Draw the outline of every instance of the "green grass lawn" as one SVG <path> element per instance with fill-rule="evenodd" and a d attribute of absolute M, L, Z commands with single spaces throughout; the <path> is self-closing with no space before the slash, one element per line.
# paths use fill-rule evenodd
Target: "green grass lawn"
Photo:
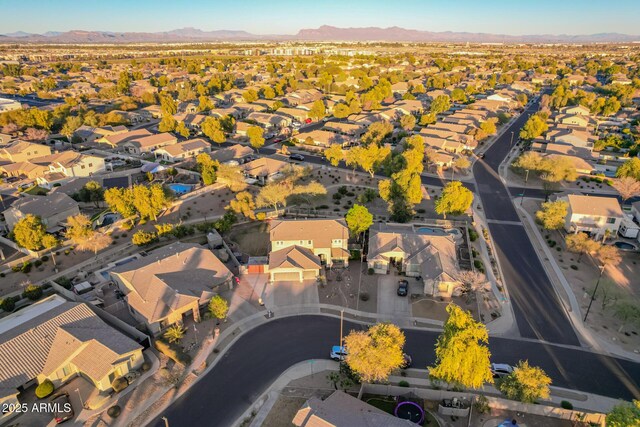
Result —
<path fill-rule="evenodd" d="M 396 404 L 395 400 L 391 399 L 377 398 L 370 398 L 365 402 L 383 411 L 393 415 Z"/>
<path fill-rule="evenodd" d="M 37 185 L 35 185 L 25 190 L 24 193 L 36 196 L 41 195 L 45 195 L 50 191 Z"/>

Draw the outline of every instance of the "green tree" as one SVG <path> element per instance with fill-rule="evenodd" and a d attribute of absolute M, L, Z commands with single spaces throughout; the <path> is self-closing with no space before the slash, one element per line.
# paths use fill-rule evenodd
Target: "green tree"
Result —
<path fill-rule="evenodd" d="M 333 108 L 333 116 L 336 118 L 340 119 L 348 117 L 351 113 L 349 106 L 343 103 L 337 103 Z"/>
<path fill-rule="evenodd" d="M 636 427 L 640 426 L 640 401 L 635 399 L 632 403 L 628 402 L 623 402 L 615 406 L 606 416 L 606 427 Z"/>
<path fill-rule="evenodd" d="M 326 108 L 322 100 L 315 100 L 312 105 L 311 108 L 307 114 L 310 118 L 317 120 L 319 120 L 325 117 L 326 115 Z"/>
<path fill-rule="evenodd" d="M 329 161 L 332 166 L 336 167 L 339 165 L 340 161 L 344 160 L 344 152 L 340 144 L 332 144 L 324 150 L 324 154 L 325 158 Z"/>
<path fill-rule="evenodd" d="M 640 158 L 634 157 L 624 162 L 618 169 L 617 168 L 616 177 L 621 178 L 626 177 L 630 177 L 636 180 L 640 181 Z"/>
<path fill-rule="evenodd" d="M 235 199 L 231 200 L 229 205 L 229 209 L 236 213 L 241 214 L 246 218 L 253 220 L 256 218 L 255 211 L 256 205 L 252 194 L 246 191 L 243 191 L 236 194 Z"/>
<path fill-rule="evenodd" d="M 615 309 L 614 315 L 623 322 L 617 332 L 622 332 L 625 327 L 630 323 L 637 325 L 640 325 L 640 307 L 636 304 L 629 301 L 622 301 L 616 304 Z"/>
<path fill-rule="evenodd" d="M 403 351 L 405 340 L 404 334 L 397 326 L 387 323 L 380 323 L 371 327 L 366 331 L 351 331 L 344 339 L 345 346 L 349 349 L 345 361 L 350 369 L 358 375 L 362 380 L 367 382 L 387 380 L 392 371 L 401 367 L 404 362 Z"/>
<path fill-rule="evenodd" d="M 132 188 L 133 200 L 133 204 L 137 212 L 141 218 L 145 218 L 157 220 L 157 216 L 162 210 L 168 206 L 169 200 L 161 184 L 153 184 L 149 186 L 141 185 L 136 185 Z"/>
<path fill-rule="evenodd" d="M 201 95 L 199 98 L 198 107 L 198 111 L 203 112 L 209 111 L 213 109 L 215 107 L 213 103 L 210 98 L 209 98 L 205 95 Z"/>
<path fill-rule="evenodd" d="M 366 145 L 376 144 L 377 145 L 381 144 L 384 139 L 393 132 L 394 127 L 390 122 L 386 121 L 378 121 L 370 124 L 368 128 L 366 133 L 362 137 L 362 142 Z"/>
<path fill-rule="evenodd" d="M 376 144 L 371 144 L 365 147 L 361 146 L 353 147 L 348 151 L 347 162 L 353 162 L 371 175 L 372 179 L 374 176 L 376 171 L 385 159 L 389 156 L 391 151 L 389 147 L 381 147 Z"/>
<path fill-rule="evenodd" d="M 117 82 L 116 87 L 118 93 L 126 95 L 129 94 L 129 90 L 131 83 L 131 78 L 130 74 L 126 71 L 122 71 L 119 77 Z"/>
<path fill-rule="evenodd" d="M 497 118 L 490 118 L 480 124 L 480 129 L 488 135 L 492 135 L 496 133 L 496 126 Z"/>
<path fill-rule="evenodd" d="M 78 197 L 79 201 L 87 203 L 94 203 L 95 207 L 98 208 L 100 204 L 100 202 L 104 201 L 104 190 L 97 181 L 89 181 L 80 189 L 78 193 Z"/>
<path fill-rule="evenodd" d="M 550 388 L 551 380 L 541 368 L 529 365 L 528 361 L 520 361 L 514 368 L 513 372 L 497 382 L 497 387 L 508 399 L 517 400 L 526 403 L 534 403 L 540 399 L 547 399 L 550 395 Z"/>
<path fill-rule="evenodd" d="M 358 236 L 368 230 L 373 223 L 373 216 L 366 207 L 358 204 L 354 204 L 347 213 L 345 218 L 349 229 L 351 232 L 352 236 Z"/>
<path fill-rule="evenodd" d="M 265 138 L 263 136 L 264 131 L 261 127 L 257 126 L 250 126 L 246 132 L 248 138 L 251 146 L 258 151 L 263 146 L 265 142 Z"/>
<path fill-rule="evenodd" d="M 133 194 L 130 188 L 125 188 L 121 189 L 116 187 L 108 189 L 104 192 L 104 198 L 107 204 L 112 211 L 120 213 L 125 218 L 135 215 L 136 211 L 133 201 Z"/>
<path fill-rule="evenodd" d="M 422 126 L 427 126 L 427 125 L 435 123 L 437 119 L 435 114 L 431 113 L 427 113 L 429 114 L 425 114 L 421 115 L 419 123 Z"/>
<path fill-rule="evenodd" d="M 490 352 L 487 346 L 488 342 L 488 333 L 485 325 L 474 320 L 470 312 L 466 311 L 454 304 L 449 304 L 446 309 L 449 316 L 444 325 L 444 330 L 437 340 L 436 349 L 436 364 L 429 369 L 429 375 L 433 378 L 465 387 L 480 388 L 486 383 L 493 383 L 493 378 L 490 367 Z"/>
<path fill-rule="evenodd" d="M 568 210 L 568 203 L 562 200 L 558 200 L 553 202 L 546 202 L 542 203 L 542 209 L 536 212 L 536 220 L 542 225 L 544 229 L 551 230 L 561 229 L 565 224 L 565 220 Z"/>
<path fill-rule="evenodd" d="M 157 241 L 157 234 L 155 233 L 147 232 L 143 230 L 139 230 L 133 234 L 132 239 L 132 243 L 138 246 L 143 246 L 148 245 Z"/>
<path fill-rule="evenodd" d="M 463 89 L 461 88 L 456 88 L 452 90 L 451 95 L 451 99 L 455 102 L 463 103 L 467 101 L 467 97 Z"/>
<path fill-rule="evenodd" d="M 430 112 L 436 115 L 448 111 L 451 107 L 451 101 L 448 95 L 440 95 L 435 98 L 432 102 L 430 108 Z"/>
<path fill-rule="evenodd" d="M 226 318 L 229 308 L 227 301 L 219 295 L 214 295 L 209 302 L 208 308 L 209 312 L 214 318 L 218 319 L 222 319 Z"/>
<path fill-rule="evenodd" d="M 158 130 L 161 132 L 171 132 L 175 130 L 177 125 L 177 121 L 173 118 L 173 116 L 167 114 L 163 114 L 160 122 L 158 126 Z"/>
<path fill-rule="evenodd" d="M 599 249 L 600 245 L 599 243 L 589 237 L 586 233 L 582 232 L 566 235 L 565 242 L 568 251 L 579 254 L 578 261 L 580 260 L 583 254 L 595 252 Z"/>
<path fill-rule="evenodd" d="M 520 132 L 520 139 L 530 140 L 538 137 L 548 130 L 548 126 L 546 122 L 546 118 L 538 113 L 531 115 L 523 127 Z"/>
<path fill-rule="evenodd" d="M 16 243 L 20 246 L 30 250 L 37 250 L 53 247 L 58 243 L 54 236 L 46 232 L 46 228 L 40 217 L 32 214 L 27 214 L 16 223 L 12 231 Z"/>
<path fill-rule="evenodd" d="M 218 167 L 218 163 L 212 159 L 208 153 L 201 153 L 196 157 L 196 161 L 205 186 L 215 183 L 217 178 L 216 173 Z"/>
<path fill-rule="evenodd" d="M 83 122 L 81 117 L 77 116 L 68 116 L 65 120 L 65 122 L 60 132 L 63 135 L 70 141 L 72 140 L 72 137 L 76 130 L 81 126 Z"/>
<path fill-rule="evenodd" d="M 181 122 L 177 122 L 177 124 L 174 130 L 175 132 L 185 138 L 187 138 L 190 136 L 190 132 L 188 128 L 186 126 L 184 122 L 180 121 Z"/>
<path fill-rule="evenodd" d="M 217 177 L 216 182 L 223 184 L 233 192 L 237 192 L 245 190 L 248 186 L 245 180 L 245 178 L 240 167 L 236 165 L 224 164 L 218 164 L 216 174 Z"/>
<path fill-rule="evenodd" d="M 471 167 L 471 163 L 469 160 L 466 156 L 461 156 L 455 159 L 453 166 L 460 171 L 467 170 Z"/>
<path fill-rule="evenodd" d="M 409 132 L 413 130 L 416 124 L 416 117 L 410 114 L 408 115 L 403 115 L 400 120 L 400 124 L 403 129 Z"/>
<path fill-rule="evenodd" d="M 180 324 L 176 324 L 171 326 L 164 332 L 163 337 L 169 341 L 169 343 L 176 343 L 182 340 L 187 330 Z"/>
<path fill-rule="evenodd" d="M 76 247 L 78 249 L 82 251 L 92 251 L 95 255 L 100 250 L 104 249 L 111 244 L 111 237 L 97 231 L 92 228 L 92 223 L 88 216 L 79 213 L 78 215 L 67 217 L 67 224 L 68 224 L 65 236 L 72 241 Z"/>
<path fill-rule="evenodd" d="M 253 89 L 247 89 L 242 95 L 245 102 L 250 103 L 254 102 L 258 100 L 258 93 Z"/>
<path fill-rule="evenodd" d="M 277 215 L 279 212 L 278 207 L 281 206 L 286 207 L 287 197 L 291 196 L 291 191 L 290 187 L 280 182 L 272 182 L 263 187 L 260 191 L 256 199 L 256 205 L 259 207 L 264 207 L 268 206 L 273 207 Z"/>
<path fill-rule="evenodd" d="M 163 116 L 167 115 L 172 116 L 177 113 L 177 104 L 173 98 L 168 93 L 164 92 L 159 95 L 160 101 L 161 111 Z"/>
<path fill-rule="evenodd" d="M 224 143 L 226 140 L 226 138 L 221 121 L 214 117 L 208 117 L 201 123 L 201 129 L 204 135 L 213 141 L 220 144 Z"/>
<path fill-rule="evenodd" d="M 442 192 L 435 202 L 435 209 L 436 213 L 443 215 L 446 220 L 446 214 L 460 215 L 469 209 L 473 201 L 473 193 L 462 185 L 462 183 L 458 181 L 453 181 L 446 184 L 442 191 Z"/>

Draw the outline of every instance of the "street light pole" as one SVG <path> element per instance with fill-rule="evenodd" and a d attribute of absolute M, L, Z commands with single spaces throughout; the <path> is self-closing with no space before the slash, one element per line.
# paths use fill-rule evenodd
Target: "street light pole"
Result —
<path fill-rule="evenodd" d="M 163 416 L 162 419 L 164 421 L 165 427 L 169 427 L 168 419 L 167 418 Z"/>
<path fill-rule="evenodd" d="M 594 300 L 595 300 L 595 296 L 597 292 L 599 284 L 603 274 L 605 268 L 604 264 L 599 267 L 600 269 L 600 274 L 590 300 L 583 322 L 586 322 L 591 307 Z"/>
<path fill-rule="evenodd" d="M 343 319 L 344 309 L 341 309 L 340 312 L 341 315 L 340 320 L 340 347 L 344 346 L 343 345 Z"/>
<path fill-rule="evenodd" d="M 528 180 L 529 170 L 526 170 L 525 185 L 523 189 L 523 191 L 521 195 L 521 199 L 520 204 L 522 206 L 525 193 Z"/>
<path fill-rule="evenodd" d="M 76 388 L 75 390 L 77 393 L 79 397 L 80 401 L 82 407 L 84 408 L 84 403 L 82 397 L 80 393 L 79 388 Z"/>
<path fill-rule="evenodd" d="M 511 131 L 510 147 L 514 146 L 513 145 L 513 143 L 514 131 Z"/>

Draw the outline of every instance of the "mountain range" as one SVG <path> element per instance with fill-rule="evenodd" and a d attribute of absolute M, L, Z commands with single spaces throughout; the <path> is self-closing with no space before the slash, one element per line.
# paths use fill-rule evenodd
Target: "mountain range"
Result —
<path fill-rule="evenodd" d="M 397 27 L 382 28 L 378 27 L 344 28 L 325 25 L 315 29 L 300 29 L 296 35 L 259 35 L 239 30 L 223 30 L 205 31 L 190 27 L 163 32 L 117 32 L 76 30 L 64 32 L 51 31 L 41 34 L 28 33 L 20 31 L 0 35 L 0 42 L 31 43 L 112 43 L 173 42 L 252 41 L 277 41 L 281 40 L 296 41 L 381 41 L 404 42 L 461 42 L 490 43 L 599 43 L 640 41 L 640 36 L 615 33 L 602 33 L 585 35 L 547 34 L 518 36 L 499 34 L 459 32 L 435 32 Z"/>

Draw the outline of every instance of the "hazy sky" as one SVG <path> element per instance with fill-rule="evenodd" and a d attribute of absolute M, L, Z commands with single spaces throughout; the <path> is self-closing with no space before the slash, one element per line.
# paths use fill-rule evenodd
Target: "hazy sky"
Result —
<path fill-rule="evenodd" d="M 324 24 L 342 27 L 378 26 L 382 27 L 397 26 L 418 30 L 483 32 L 519 35 L 528 34 L 590 34 L 606 32 L 640 34 L 640 0 L 432 0 L 251 0 L 0 0 L 0 33 L 19 31 L 42 33 L 48 31 L 87 30 L 156 32 L 188 27 L 210 30 L 226 29 L 247 31 L 258 34 L 293 34 L 302 28 L 314 28 Z"/>

